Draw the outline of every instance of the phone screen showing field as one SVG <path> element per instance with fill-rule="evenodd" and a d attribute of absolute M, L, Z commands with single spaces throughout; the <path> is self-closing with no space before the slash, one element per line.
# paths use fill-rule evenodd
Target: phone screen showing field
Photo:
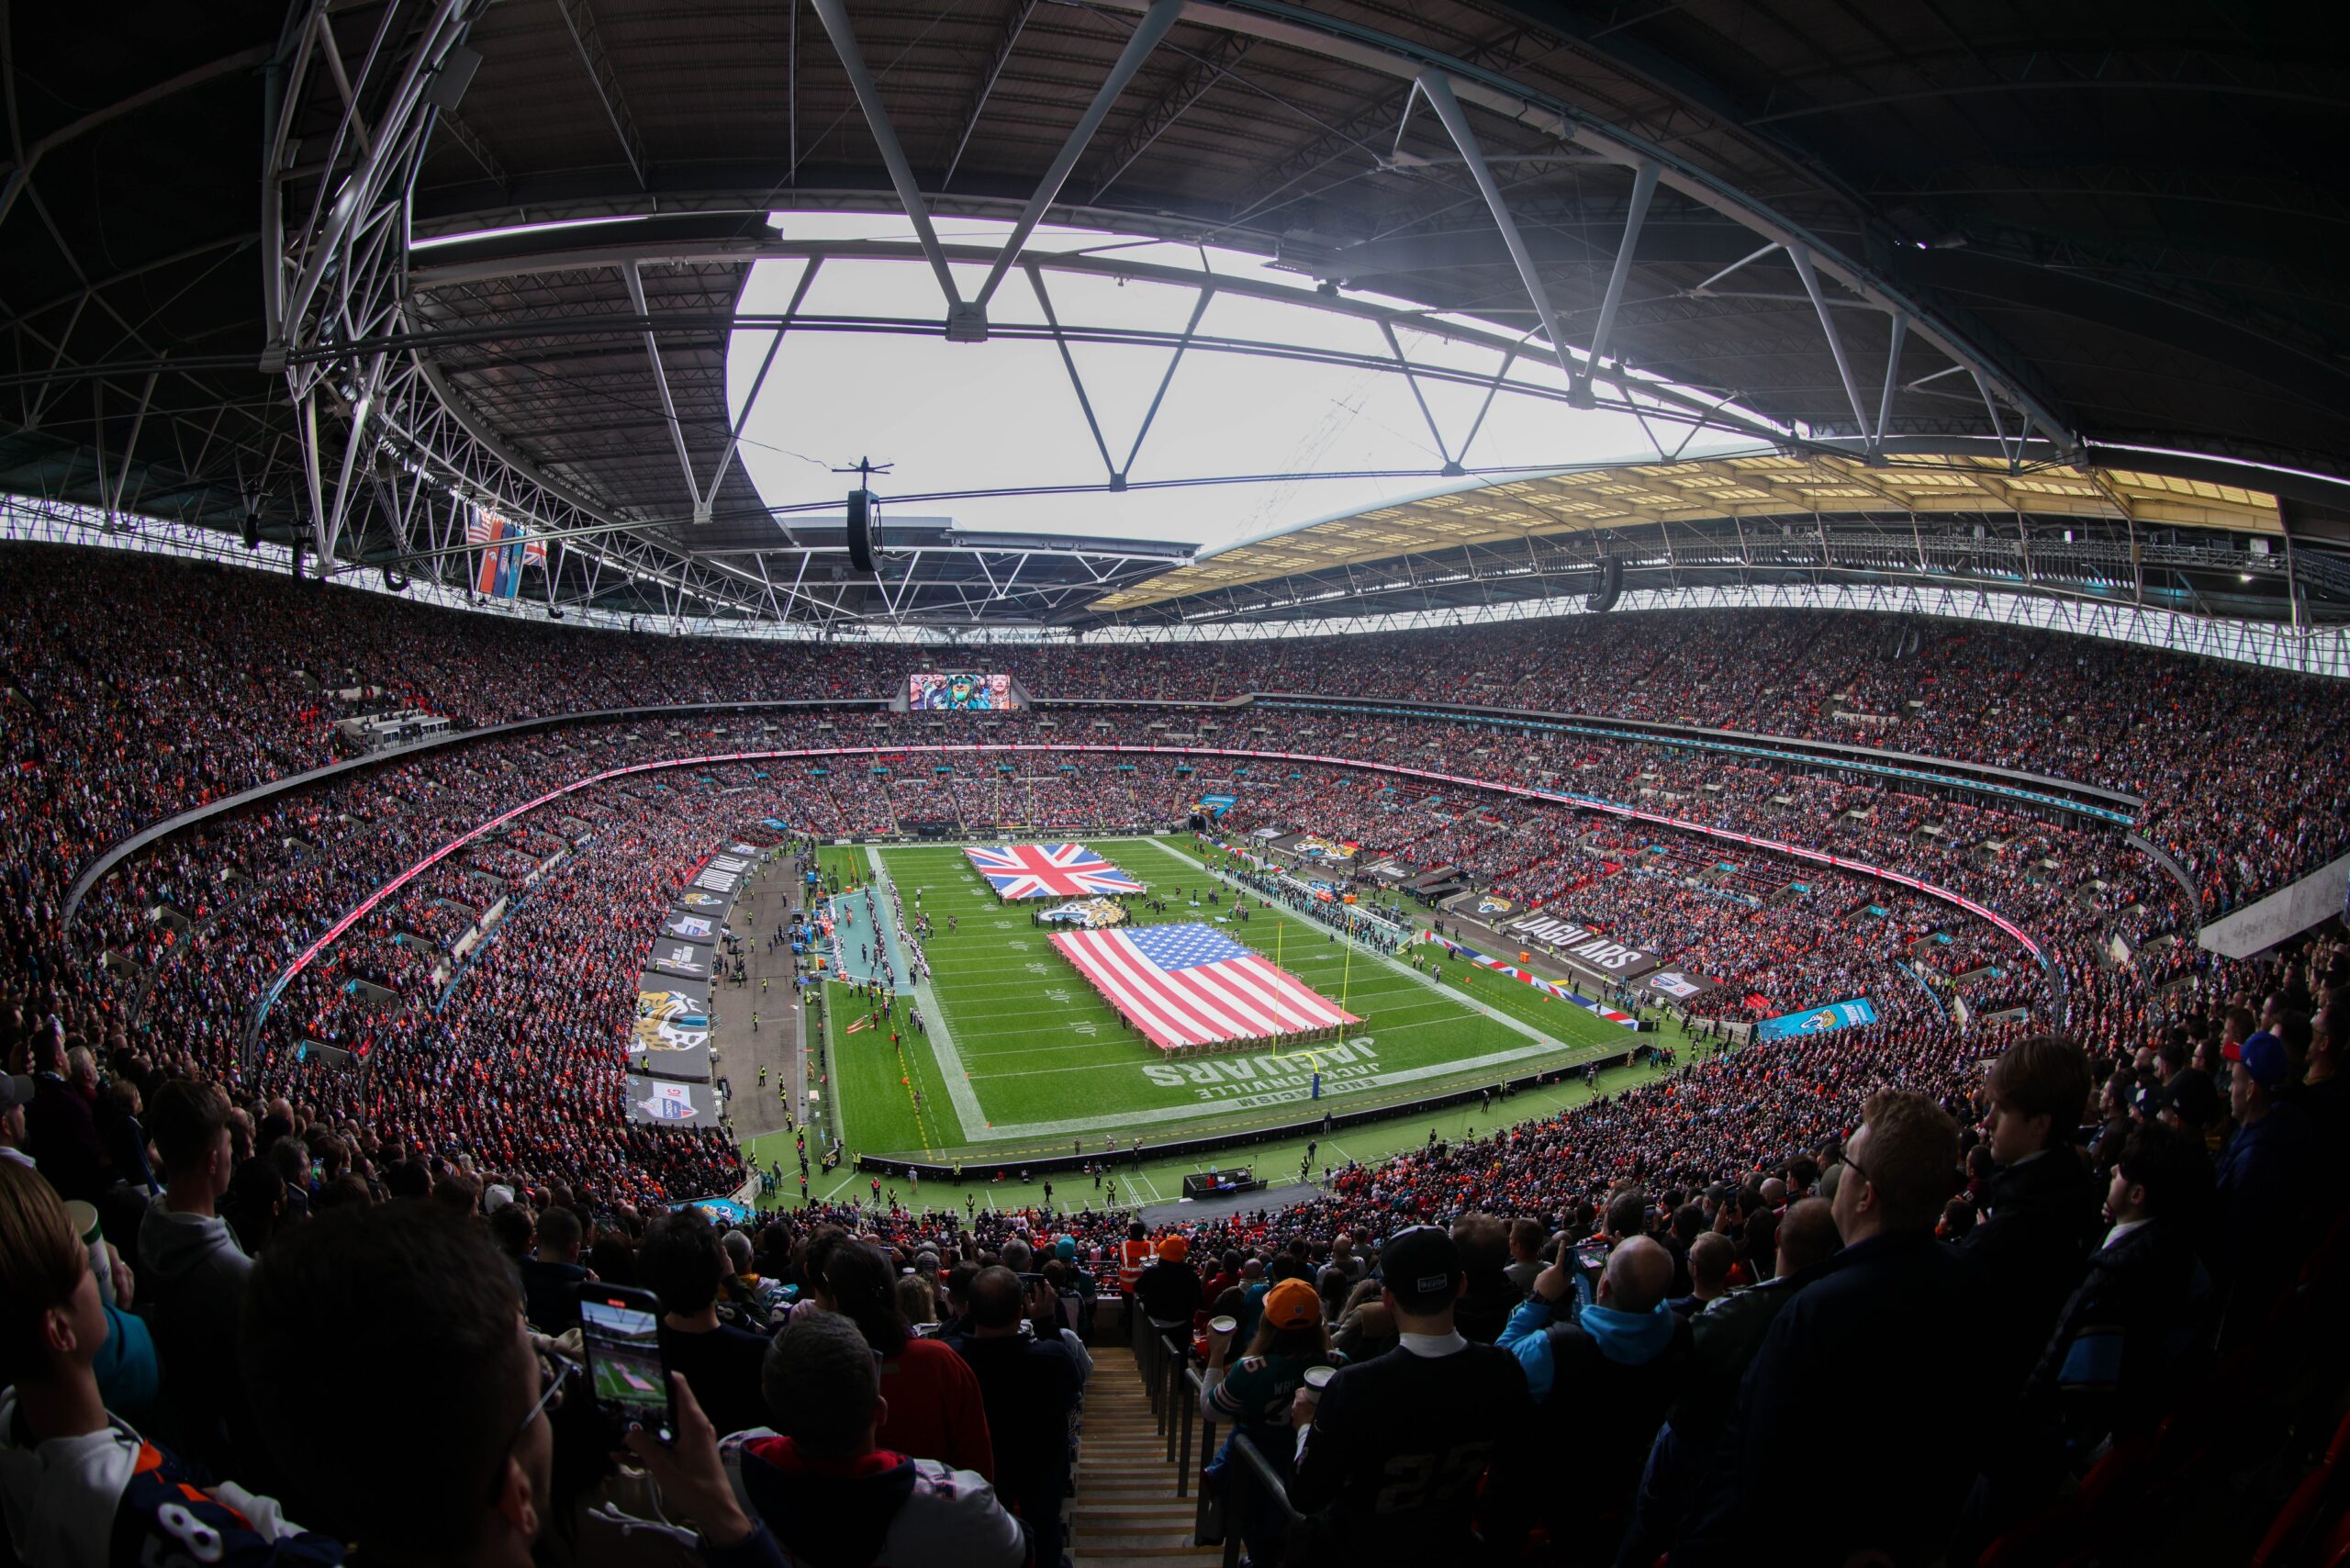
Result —
<path fill-rule="evenodd" d="M 610 1303 L 583 1300 L 581 1304 L 583 1335 L 599 1401 L 608 1406 L 666 1412 L 666 1395 L 662 1377 L 657 1319 L 649 1312 Z"/>

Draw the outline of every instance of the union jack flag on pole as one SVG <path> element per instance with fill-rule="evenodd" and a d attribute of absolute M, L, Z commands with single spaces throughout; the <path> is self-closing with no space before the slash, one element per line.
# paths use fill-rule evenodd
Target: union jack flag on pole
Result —
<path fill-rule="evenodd" d="M 1153 1043 L 1169 1049 L 1303 1033 L 1361 1022 L 1261 957 L 1203 923 L 1056 934 L 1051 941 L 1108 1001 Z"/>
<path fill-rule="evenodd" d="M 1068 897 L 1143 892 L 1145 886 L 1083 845 L 1071 844 L 971 847 L 965 851 L 974 868 L 988 880 L 999 896 L 1008 902 L 1044 897 Z"/>

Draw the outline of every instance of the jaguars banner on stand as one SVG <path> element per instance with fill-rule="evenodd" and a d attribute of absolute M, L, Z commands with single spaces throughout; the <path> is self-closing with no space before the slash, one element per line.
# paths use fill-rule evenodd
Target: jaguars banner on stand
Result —
<path fill-rule="evenodd" d="M 659 976 L 645 976 L 640 982 L 636 1017 L 627 1052 L 629 1069 L 666 1079 L 707 1081 L 711 1076 L 711 1027 L 706 987 L 699 996 L 683 989 L 684 982 Z"/>

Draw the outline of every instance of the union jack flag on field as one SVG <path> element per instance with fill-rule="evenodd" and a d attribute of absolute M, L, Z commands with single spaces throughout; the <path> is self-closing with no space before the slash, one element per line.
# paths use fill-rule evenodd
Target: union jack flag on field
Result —
<path fill-rule="evenodd" d="M 1032 845 L 969 848 L 965 852 L 975 868 L 1004 901 L 1143 892 L 1145 887 L 1085 846 L 1076 844 Z"/>

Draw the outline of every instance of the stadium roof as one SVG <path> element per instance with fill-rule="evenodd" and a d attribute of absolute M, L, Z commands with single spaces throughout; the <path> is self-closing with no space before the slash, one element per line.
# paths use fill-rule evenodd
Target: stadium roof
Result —
<path fill-rule="evenodd" d="M 1700 400 L 1647 410 L 1667 452 L 1707 410 L 1792 463 L 1763 498 L 1503 536 L 1586 547 L 1526 571 L 1589 573 L 1602 545 L 1639 574 L 1907 574 L 2304 622 L 2334 616 L 2350 453 L 2350 303 L 2337 254 L 2350 174 L 2328 152 L 2350 89 L 2286 13 L 2064 4 L 1960 15 L 1921 0 L 1713 0 L 1596 17 L 1568 5 L 1148 0 L 666 5 L 658 0 L 442 0 L 17 7 L 9 17 L 10 167 L 0 198 L 0 304 L 12 328 L 0 486 L 62 502 L 308 539 L 336 564 L 445 574 L 464 540 L 453 493 L 492 501 L 561 542 L 553 598 L 611 609 L 858 619 L 966 614 L 1005 561 L 1058 594 L 1000 609 L 1043 624 L 1228 613 L 1333 522 L 1188 566 L 1025 539 L 935 548 L 864 584 L 826 549 L 728 550 L 769 514 L 743 471 L 726 375 L 738 304 L 778 210 L 898 211 L 1093 228 L 1251 252 L 1348 298 L 1402 301 L 1554 357 L 1571 402 L 1632 408 L 1663 386 Z M 1333 569 L 1430 578 L 1431 513 L 1487 501 L 1380 508 Z M 925 319 L 860 329 L 979 335 L 979 260 L 955 267 Z M 1728 487 L 1710 461 L 1678 480 L 1652 463 L 1614 479 L 1652 503 Z M 1760 518 L 1819 520 L 1807 565 L 1737 532 Z M 1439 603 L 1460 587 L 1372 590 L 1338 580 L 1293 597 Z M 1509 477 L 1562 507 L 1591 502 L 1598 479 Z M 2132 487 L 2153 475 L 2273 498 L 2242 503 Z M 1498 563 L 1477 559 L 1473 592 L 1514 592 Z M 1953 511 L 1924 474 L 1971 491 Z"/>

